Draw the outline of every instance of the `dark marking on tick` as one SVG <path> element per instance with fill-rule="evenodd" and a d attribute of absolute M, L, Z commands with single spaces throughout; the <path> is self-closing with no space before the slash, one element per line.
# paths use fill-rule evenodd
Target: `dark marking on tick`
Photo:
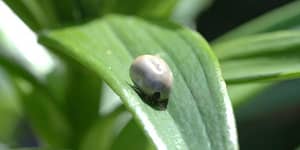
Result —
<path fill-rule="evenodd" d="M 157 110 L 162 111 L 167 109 L 168 101 L 168 99 L 160 99 L 160 92 L 156 92 L 152 95 L 147 95 L 134 85 L 130 85 L 131 88 L 137 93 L 144 103 L 145 103 L 152 107 L 153 109 Z"/>

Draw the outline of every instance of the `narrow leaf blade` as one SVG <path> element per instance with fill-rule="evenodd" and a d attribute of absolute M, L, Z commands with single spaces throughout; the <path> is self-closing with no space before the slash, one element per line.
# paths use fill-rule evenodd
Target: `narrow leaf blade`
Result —
<path fill-rule="evenodd" d="M 299 28 L 300 22 L 300 8 L 299 10 L 300 5 L 300 1 L 295 1 L 276 9 L 253 20 L 248 22 L 241 26 L 227 33 L 216 40 L 215 43 L 216 43 L 229 40 L 235 38 L 259 33 L 263 33 L 281 30 L 291 29 L 295 29 Z"/>
<path fill-rule="evenodd" d="M 251 36 L 234 40 L 229 41 L 222 44 L 215 45 L 214 48 L 218 57 L 219 57 L 222 63 L 222 68 L 225 80 L 230 83 L 234 83 L 247 82 L 257 80 L 264 80 L 285 79 L 298 78 L 300 75 L 300 69 L 299 65 L 300 61 L 299 57 L 300 55 L 299 51 L 300 45 L 300 31 L 282 31 L 280 32 L 268 33 L 255 36 Z"/>

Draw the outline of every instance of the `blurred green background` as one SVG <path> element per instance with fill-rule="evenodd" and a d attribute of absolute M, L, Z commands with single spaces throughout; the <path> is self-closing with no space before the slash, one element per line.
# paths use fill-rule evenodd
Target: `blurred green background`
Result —
<path fill-rule="evenodd" d="M 300 140 L 300 80 L 296 78 L 295 80 L 285 81 L 277 83 L 261 92 L 254 95 L 253 100 L 242 104 L 234 110 L 237 122 L 240 150 L 288 150 L 295 149 L 299 146 Z M 248 21 L 273 9 L 293 1 L 295 0 L 266 0 L 262 1 L 258 0 L 215 0 L 211 7 L 197 18 L 197 30 L 204 35 L 207 39 L 212 40 L 234 28 Z"/>

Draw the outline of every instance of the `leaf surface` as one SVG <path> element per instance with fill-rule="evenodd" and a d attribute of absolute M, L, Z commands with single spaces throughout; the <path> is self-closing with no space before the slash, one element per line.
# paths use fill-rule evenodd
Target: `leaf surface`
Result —
<path fill-rule="evenodd" d="M 40 37 L 40 42 L 63 56 L 74 59 L 92 71 L 98 74 L 120 97 L 125 105 L 131 112 L 138 123 L 142 126 L 146 133 L 152 140 L 158 149 L 212 149 L 216 150 L 221 149 L 233 150 L 238 148 L 233 115 L 230 103 L 217 61 L 205 40 L 197 34 L 188 30 L 170 23 L 154 21 L 147 21 L 133 17 L 117 16 L 109 16 L 86 24 L 48 32 Z M 167 109 L 163 111 L 156 110 L 144 103 L 131 86 L 132 82 L 129 77 L 129 67 L 134 58 L 143 54 L 149 54 L 158 55 L 164 59 L 170 66 L 174 75 L 174 82 Z"/>

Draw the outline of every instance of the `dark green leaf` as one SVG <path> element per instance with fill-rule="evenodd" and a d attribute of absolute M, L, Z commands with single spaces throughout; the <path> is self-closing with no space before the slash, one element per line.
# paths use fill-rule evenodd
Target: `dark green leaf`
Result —
<path fill-rule="evenodd" d="M 40 38 L 40 42 L 68 58 L 72 58 L 96 73 L 119 95 L 125 105 L 132 113 L 134 117 L 159 149 L 193 149 L 237 149 L 237 142 L 234 121 L 230 104 L 222 78 L 219 71 L 217 60 L 211 51 L 204 39 L 195 33 L 181 27 L 166 23 L 150 22 L 132 17 L 116 16 L 111 16 L 82 25 L 49 32 Z M 128 70 L 133 58 L 142 54 L 157 54 L 167 61 L 173 71 L 175 80 L 167 110 L 163 111 L 158 111 L 145 104 L 131 87 L 132 83 L 130 79 Z"/>
<path fill-rule="evenodd" d="M 296 29 L 299 27 L 300 23 L 300 1 L 296 0 L 296 1 L 281 7 L 272 11 L 245 24 L 237 28 L 222 36 L 216 40 L 216 43 L 243 36 L 245 36 L 253 34 L 262 33 L 280 30 L 291 29 Z"/>
<path fill-rule="evenodd" d="M 72 148 L 77 147 L 80 142 L 82 137 L 93 124 L 98 120 L 99 116 L 99 104 L 100 100 L 101 82 L 99 78 L 92 72 L 91 72 L 80 65 L 72 63 L 68 63 L 68 74 L 66 91 L 65 104 L 63 108 L 65 109 L 65 113 L 70 122 L 73 129 L 74 135 L 72 138 Z"/>
<path fill-rule="evenodd" d="M 10 149 L 6 149 L 9 150 L 71 150 L 71 149 L 57 148 L 39 148 L 33 147 L 35 148 L 31 147 L 33 148 L 24 148 Z"/>
<path fill-rule="evenodd" d="M 284 112 L 284 110 L 291 110 L 291 112 L 295 109 L 297 110 L 300 103 L 299 98 L 300 100 L 300 96 L 299 92 L 300 88 L 299 83 L 300 85 L 300 81 L 299 79 L 295 79 L 293 80 L 289 80 L 284 82 L 276 83 L 272 83 L 273 86 L 263 86 L 265 87 L 259 90 L 263 92 L 253 94 L 251 101 L 246 101 L 248 102 L 243 105 L 242 105 L 238 108 L 236 112 L 238 117 L 239 117 L 240 121 L 247 121 L 255 119 L 269 115 L 273 113 L 277 113 Z"/>
<path fill-rule="evenodd" d="M 83 138 L 82 143 L 80 143 L 80 150 L 87 150 L 94 149 L 109 150 L 112 144 L 116 134 L 118 134 L 117 131 L 120 130 L 120 125 L 124 124 L 126 123 L 126 119 L 130 117 L 130 116 L 125 110 L 123 106 L 120 106 L 114 111 L 98 120 L 98 122 L 95 122 L 88 132 L 87 131 Z M 125 123 L 124 121 L 125 118 Z"/>
<path fill-rule="evenodd" d="M 190 1 L 182 0 L 125 0 L 127 1 L 119 0 L 30 0 L 26 1 L 14 0 L 4 0 L 25 23 L 35 31 L 73 24 L 79 23 L 87 20 L 94 19 L 100 16 L 113 13 L 133 15 L 146 17 L 159 18 L 171 18 L 175 21 L 179 23 L 187 25 L 191 25 L 196 17 L 200 11 L 204 10 L 211 2 L 211 0 L 188 0 Z"/>
<path fill-rule="evenodd" d="M 1 117 L 0 124 L 0 141 L 3 143 L 11 145 L 15 144 L 14 137 L 15 132 L 17 128 L 18 122 L 22 116 L 22 111 L 19 102 L 19 96 L 15 88 L 15 86 L 12 80 L 8 74 L 1 68 L 0 69 L 0 119 Z M 0 150 L 1 148 L 1 143 L 0 145 Z"/>
<path fill-rule="evenodd" d="M 152 17 L 159 18 L 168 18 L 171 14 L 174 7 L 177 1 L 178 0 L 162 0 L 164 1 L 158 0 L 146 0 L 142 1 L 138 0 L 129 0 L 125 1 L 119 0 L 101 0 L 101 5 L 100 14 L 116 13 L 127 14 L 142 16 Z"/>
<path fill-rule="evenodd" d="M 71 141 L 70 140 L 73 136 L 72 129 L 69 123 L 62 112 L 55 105 L 51 99 L 50 95 L 45 94 L 45 92 L 30 86 L 27 82 L 23 81 L 19 81 L 19 84 L 21 93 L 24 93 L 22 100 L 23 107 L 26 114 L 28 116 L 32 126 L 43 142 L 50 147 L 68 147 Z"/>
<path fill-rule="evenodd" d="M 236 84 L 231 84 L 228 86 L 228 90 L 232 103 L 233 107 L 236 108 L 237 108 L 248 100 L 249 100 L 258 93 L 259 93 L 264 89 L 267 87 L 268 87 L 273 84 L 272 83 L 266 82 L 252 82 L 248 83 Z"/>
<path fill-rule="evenodd" d="M 67 25 L 77 23 L 81 21 L 82 21 L 83 17 L 81 12 L 79 3 L 76 2 L 80 0 L 44 0 L 51 2 L 54 7 L 54 9 L 56 13 L 58 19 L 60 23 L 60 24 Z M 90 0 L 85 0 L 88 1 Z"/>

